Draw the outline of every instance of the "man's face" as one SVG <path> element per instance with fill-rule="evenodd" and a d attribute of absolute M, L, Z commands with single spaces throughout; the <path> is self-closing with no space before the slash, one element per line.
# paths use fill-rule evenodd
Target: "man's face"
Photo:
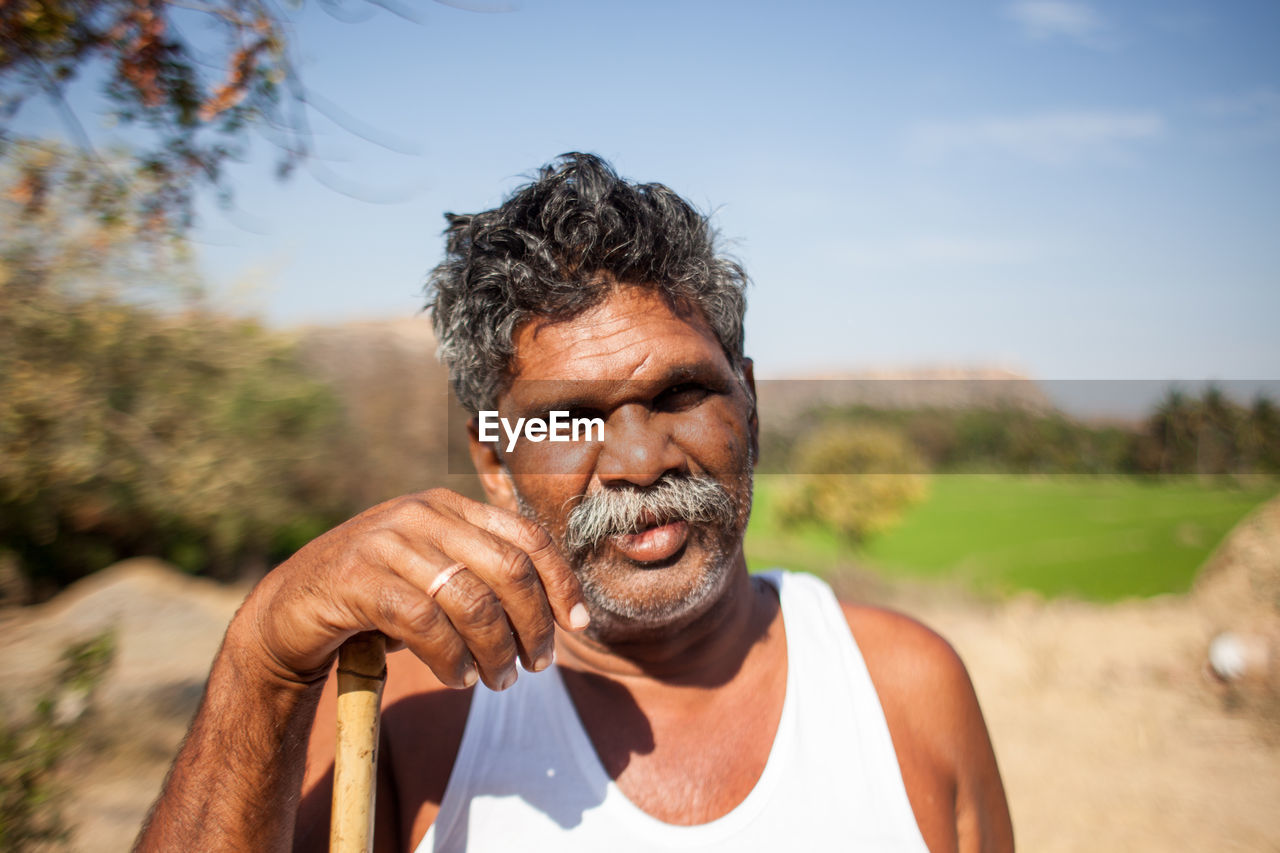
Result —
<path fill-rule="evenodd" d="M 750 509 L 755 430 L 753 405 L 710 328 L 697 312 L 678 312 L 653 290 L 622 285 L 601 305 L 567 322 L 532 321 L 517 331 L 512 385 L 497 402 L 503 418 L 546 417 L 551 410 L 604 420 L 604 440 L 562 443 L 518 441 L 514 450 L 501 452 L 522 512 L 545 525 L 582 580 L 597 636 L 613 639 L 638 638 L 684 625 L 706 612 L 723 593 L 736 568 L 743 566 L 742 539 Z"/>

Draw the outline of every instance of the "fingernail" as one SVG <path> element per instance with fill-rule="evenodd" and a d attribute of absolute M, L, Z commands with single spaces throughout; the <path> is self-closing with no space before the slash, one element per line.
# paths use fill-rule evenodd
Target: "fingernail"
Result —
<path fill-rule="evenodd" d="M 478 673 L 474 666 L 467 669 L 463 677 L 464 686 L 469 688 L 476 684 L 478 677 Z"/>
<path fill-rule="evenodd" d="M 506 671 L 502 677 L 498 686 L 499 691 L 504 691 L 511 687 L 517 680 L 517 669 L 513 666 Z"/>
<path fill-rule="evenodd" d="M 542 655 L 534 662 L 533 671 L 538 672 L 543 671 L 550 667 L 554 662 L 554 650 Z"/>
<path fill-rule="evenodd" d="M 588 626 L 590 622 L 590 616 L 584 604 L 580 602 L 573 606 L 570 612 L 569 617 L 571 627 L 576 630 L 581 630 Z"/>

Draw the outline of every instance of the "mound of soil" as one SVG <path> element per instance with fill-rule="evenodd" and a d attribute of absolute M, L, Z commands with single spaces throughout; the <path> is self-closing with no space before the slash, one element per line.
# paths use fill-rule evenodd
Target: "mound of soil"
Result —
<path fill-rule="evenodd" d="M 66 714 L 84 713 L 84 739 L 63 769 L 63 780 L 71 796 L 62 809 L 73 821 L 76 850 L 128 850 L 202 695 L 207 672 L 226 626 L 247 591 L 187 576 L 159 560 L 137 558 L 114 565 L 71 586 L 52 601 L 34 607 L 5 611 L 0 620 L 0 713 L 12 721 L 30 715 L 39 699 L 49 695 L 66 647 L 109 630 L 113 634 L 116 656 L 87 708 L 70 707 Z"/>

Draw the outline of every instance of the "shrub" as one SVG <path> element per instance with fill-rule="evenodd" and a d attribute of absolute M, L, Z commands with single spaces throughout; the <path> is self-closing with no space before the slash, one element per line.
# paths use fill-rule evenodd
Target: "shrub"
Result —
<path fill-rule="evenodd" d="M 90 705 L 93 693 L 113 662 L 115 651 L 114 633 L 108 631 L 64 649 L 61 669 L 51 690 L 40 698 L 30 718 L 19 722 L 0 721 L 0 850 L 65 849 L 70 833 L 59 803 L 61 791 L 55 777 L 60 766 L 70 757 L 80 738 L 81 721 Z"/>
<path fill-rule="evenodd" d="M 925 496 L 927 485 L 918 455 L 899 432 L 880 426 L 835 422 L 823 426 L 801 441 L 795 452 L 792 470 L 796 472 L 782 488 L 778 504 L 780 521 L 789 526 L 815 523 L 827 527 L 853 543 L 859 543 L 893 525 L 905 509 Z"/>
<path fill-rule="evenodd" d="M 0 499 L 0 549 L 14 555 L 38 597 L 120 558 L 143 554 L 163 556 L 187 569 L 226 575 L 245 563 L 263 564 L 296 544 L 298 530 L 320 529 L 341 514 L 320 465 L 338 425 L 338 406 L 326 387 L 308 377 L 296 361 L 291 341 L 248 320 L 222 316 L 203 304 L 179 242 L 156 235 L 81 196 L 67 165 L 49 153 L 44 167 L 57 171 L 57 192 L 34 211 L 0 192 Z"/>

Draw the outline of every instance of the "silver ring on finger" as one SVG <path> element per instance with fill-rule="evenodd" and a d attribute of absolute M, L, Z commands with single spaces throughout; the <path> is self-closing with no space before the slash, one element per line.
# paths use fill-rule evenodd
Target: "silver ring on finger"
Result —
<path fill-rule="evenodd" d="M 459 562 L 451 565 L 441 570 L 431 582 L 426 590 L 427 594 L 433 598 L 435 598 L 443 587 L 456 575 L 467 568 L 463 563 Z"/>

